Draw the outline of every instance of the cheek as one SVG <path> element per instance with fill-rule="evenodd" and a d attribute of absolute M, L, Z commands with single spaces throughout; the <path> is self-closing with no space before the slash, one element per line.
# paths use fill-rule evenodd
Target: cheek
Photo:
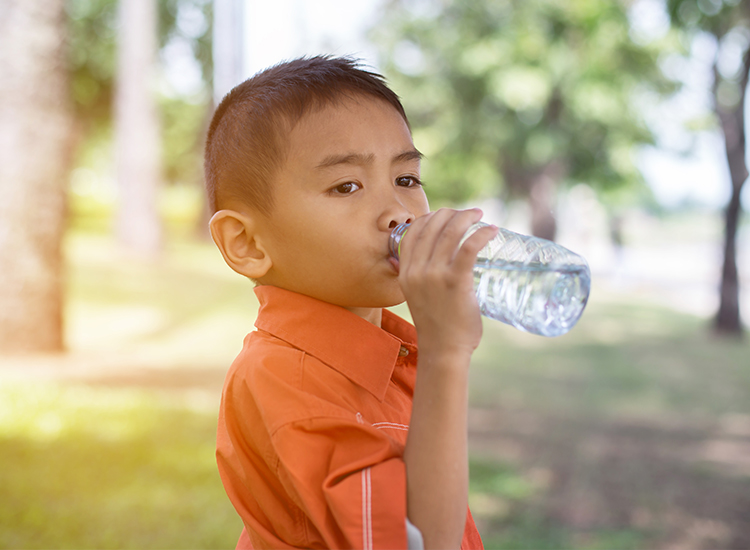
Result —
<path fill-rule="evenodd" d="M 302 226 L 294 233 L 285 235 L 285 239 L 279 241 L 283 249 L 283 254 L 289 264 L 300 266 L 301 271 L 318 271 L 340 266 L 341 262 L 346 260 L 348 250 L 336 239 L 337 235 L 324 234 L 308 226 Z"/>
<path fill-rule="evenodd" d="M 411 209 L 417 217 L 424 215 L 430 212 L 430 209 L 427 197 L 423 190 L 416 195 L 418 196 L 413 197 L 410 207 Z"/>
<path fill-rule="evenodd" d="M 317 247 L 318 241 L 314 225 L 299 218 L 289 218 L 283 223 L 277 224 L 272 230 L 272 237 L 275 248 L 281 253 L 286 255 L 291 254 L 300 254 Z"/>
<path fill-rule="evenodd" d="M 410 210 L 414 214 L 416 218 L 422 217 L 430 213 L 430 209 L 428 203 L 424 201 L 417 204 L 411 206 Z"/>

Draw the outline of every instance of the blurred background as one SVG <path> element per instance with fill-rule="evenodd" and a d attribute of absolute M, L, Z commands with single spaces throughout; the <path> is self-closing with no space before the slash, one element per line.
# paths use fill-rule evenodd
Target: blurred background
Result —
<path fill-rule="evenodd" d="M 750 226 L 741 212 L 749 207 L 745 101 L 750 65 L 750 4 L 740 0 L 304 0 L 0 0 L 0 548 L 233 548 L 242 527 L 222 489 L 213 458 L 216 415 L 224 374 L 253 324 L 257 308 L 251 284 L 226 267 L 207 235 L 201 164 L 204 134 L 214 106 L 233 85 L 275 62 L 302 55 L 352 55 L 385 75 L 409 114 L 416 146 L 426 155 L 422 170 L 432 208 L 480 206 L 492 223 L 555 240 L 588 258 L 594 278 L 590 302 L 579 324 L 565 336 L 546 340 L 489 320 L 473 361 L 470 411 L 471 507 L 487 548 L 673 549 L 750 548 L 750 345 L 744 335 L 750 315 Z"/>

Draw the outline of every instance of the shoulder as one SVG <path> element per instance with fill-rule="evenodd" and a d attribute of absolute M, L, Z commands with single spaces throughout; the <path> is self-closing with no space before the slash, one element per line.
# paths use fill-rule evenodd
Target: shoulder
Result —
<path fill-rule="evenodd" d="M 293 394 L 301 388 L 303 365 L 306 356 L 305 352 L 278 338 L 263 331 L 255 331 L 247 336 L 242 349 L 230 367 L 225 384 L 225 399 L 232 401 L 245 401 L 250 400 L 261 403 L 268 400 L 277 400 L 286 395 Z"/>
<path fill-rule="evenodd" d="M 317 417 L 334 417 L 349 416 L 349 412 L 342 410 L 352 392 L 356 392 L 356 388 L 342 375 L 312 355 L 269 333 L 259 330 L 247 336 L 242 350 L 233 363 L 228 373 L 224 390 L 224 407 L 239 410 L 251 407 L 259 412 L 270 432 L 283 425 Z"/>
<path fill-rule="evenodd" d="M 269 378 L 283 380 L 287 383 L 293 385 L 298 385 L 299 374 L 306 355 L 304 351 L 269 333 L 261 330 L 257 330 L 249 334 L 245 339 L 243 348 L 234 361 L 229 371 L 228 378 L 236 383 L 244 381 L 251 381 L 256 384 L 263 384 Z"/>

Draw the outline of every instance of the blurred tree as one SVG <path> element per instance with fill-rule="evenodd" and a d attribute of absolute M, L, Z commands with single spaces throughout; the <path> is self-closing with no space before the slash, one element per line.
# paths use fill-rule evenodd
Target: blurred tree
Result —
<path fill-rule="evenodd" d="M 202 159 L 204 134 L 213 110 L 212 98 L 213 80 L 213 0 L 159 0 L 160 45 L 161 57 L 165 65 L 172 64 L 179 78 L 184 78 L 188 66 L 193 76 L 190 82 L 182 84 L 183 88 L 169 90 L 161 96 L 161 110 L 163 130 L 163 165 L 167 182 L 203 185 Z"/>
<path fill-rule="evenodd" d="M 663 93 L 675 88 L 658 70 L 655 52 L 663 45 L 657 41 L 644 46 L 630 39 L 627 3 L 609 0 L 392 0 L 387 6 L 383 20 L 373 32 L 376 43 L 384 45 L 384 71 L 403 93 L 418 144 L 431 160 L 424 174 L 431 199 L 461 202 L 480 192 L 500 192 L 507 198 L 525 198 L 530 202 L 532 233 L 554 240 L 556 229 L 552 201 L 561 182 L 584 182 L 600 190 L 612 190 L 627 185 L 644 185 L 632 158 L 633 145 L 650 143 L 653 137 L 641 118 L 636 103 L 639 91 L 650 89 Z"/>
<path fill-rule="evenodd" d="M 202 179 L 201 171 L 202 131 L 211 108 L 211 85 L 213 72 L 211 46 L 212 0 L 158 0 L 158 46 L 162 67 L 171 67 L 170 73 L 160 72 L 154 91 L 158 94 L 161 129 L 161 158 L 162 174 L 168 183 L 199 183 Z M 79 156 L 82 163 L 91 150 L 99 150 L 98 142 L 111 139 L 113 123 L 114 87 L 117 59 L 118 0 L 66 0 L 71 40 L 69 62 Z"/>
<path fill-rule="evenodd" d="M 690 43 L 698 33 L 707 33 L 714 37 L 719 47 L 714 58 L 713 67 L 714 80 L 712 90 L 715 117 L 724 137 L 726 157 L 731 178 L 731 195 L 725 213 L 724 255 L 720 291 L 720 303 L 714 325 L 717 332 L 729 335 L 741 335 L 743 331 L 739 304 L 739 282 L 736 255 L 736 235 L 741 216 L 741 191 L 747 179 L 745 105 L 750 67 L 750 3 L 742 0 L 666 0 L 672 24 L 686 32 L 685 42 Z"/>
<path fill-rule="evenodd" d="M 217 107 L 223 97 L 242 81 L 244 69 L 244 26 L 244 0 L 213 0 L 214 10 L 214 22 L 213 35 L 214 77 L 213 104 Z"/>
<path fill-rule="evenodd" d="M 68 17 L 69 35 L 69 54 L 68 58 L 77 137 L 83 140 L 109 126 L 116 64 L 116 42 L 117 4 L 116 0 L 67 0 L 65 4 Z"/>
<path fill-rule="evenodd" d="M 109 127 L 112 121 L 113 90 L 116 68 L 117 14 L 118 0 L 67 0 L 66 7 L 70 32 L 69 65 L 78 132 L 84 136 L 89 136 L 104 128 Z M 197 61 L 201 81 L 205 88 L 186 92 L 182 90 L 170 90 L 171 96 L 182 101 L 199 102 L 211 87 L 213 69 L 211 53 L 211 37 L 212 5 L 211 0 L 158 0 L 159 52 L 162 57 L 170 54 L 187 55 Z M 166 159 L 165 166 L 170 167 L 170 159 Z"/>
<path fill-rule="evenodd" d="M 132 251 L 145 255 L 156 255 L 161 249 L 161 226 L 157 206 L 158 189 L 161 181 L 161 161 L 160 125 L 156 105 L 157 0 L 119 0 L 118 60 L 115 93 L 115 132 L 117 177 L 119 194 L 116 233 L 119 242 Z"/>
<path fill-rule="evenodd" d="M 64 228 L 65 196 L 64 190 L 69 166 L 70 126 L 70 102 L 65 59 L 66 29 L 63 0 L 4 0 L 0 5 L 0 196 L 0 350 L 7 352 L 58 351 L 63 348 L 61 242 Z"/>

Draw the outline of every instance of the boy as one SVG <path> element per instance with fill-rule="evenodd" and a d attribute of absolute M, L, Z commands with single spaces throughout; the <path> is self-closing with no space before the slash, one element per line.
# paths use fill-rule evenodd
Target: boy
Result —
<path fill-rule="evenodd" d="M 470 357 L 481 337 L 481 320 L 473 289 L 472 265 L 478 251 L 496 233 L 496 227 L 483 228 L 458 247 L 464 232 L 482 216 L 479 210 L 430 212 L 419 178 L 421 154 L 415 149 L 402 105 L 380 76 L 362 70 L 348 58 L 313 57 L 276 65 L 238 86 L 227 95 L 214 113 L 206 144 L 206 183 L 212 211 L 211 234 L 229 267 L 254 281 L 260 305 L 256 326 L 229 371 L 222 396 L 217 441 L 217 462 L 226 492 L 245 524 L 237 548 L 481 548 L 481 541 L 467 507 L 467 376 Z M 393 226 L 412 223 L 402 243 L 400 263 L 388 257 L 388 239 Z M 414 327 L 384 308 L 405 301 L 411 309 Z"/>

